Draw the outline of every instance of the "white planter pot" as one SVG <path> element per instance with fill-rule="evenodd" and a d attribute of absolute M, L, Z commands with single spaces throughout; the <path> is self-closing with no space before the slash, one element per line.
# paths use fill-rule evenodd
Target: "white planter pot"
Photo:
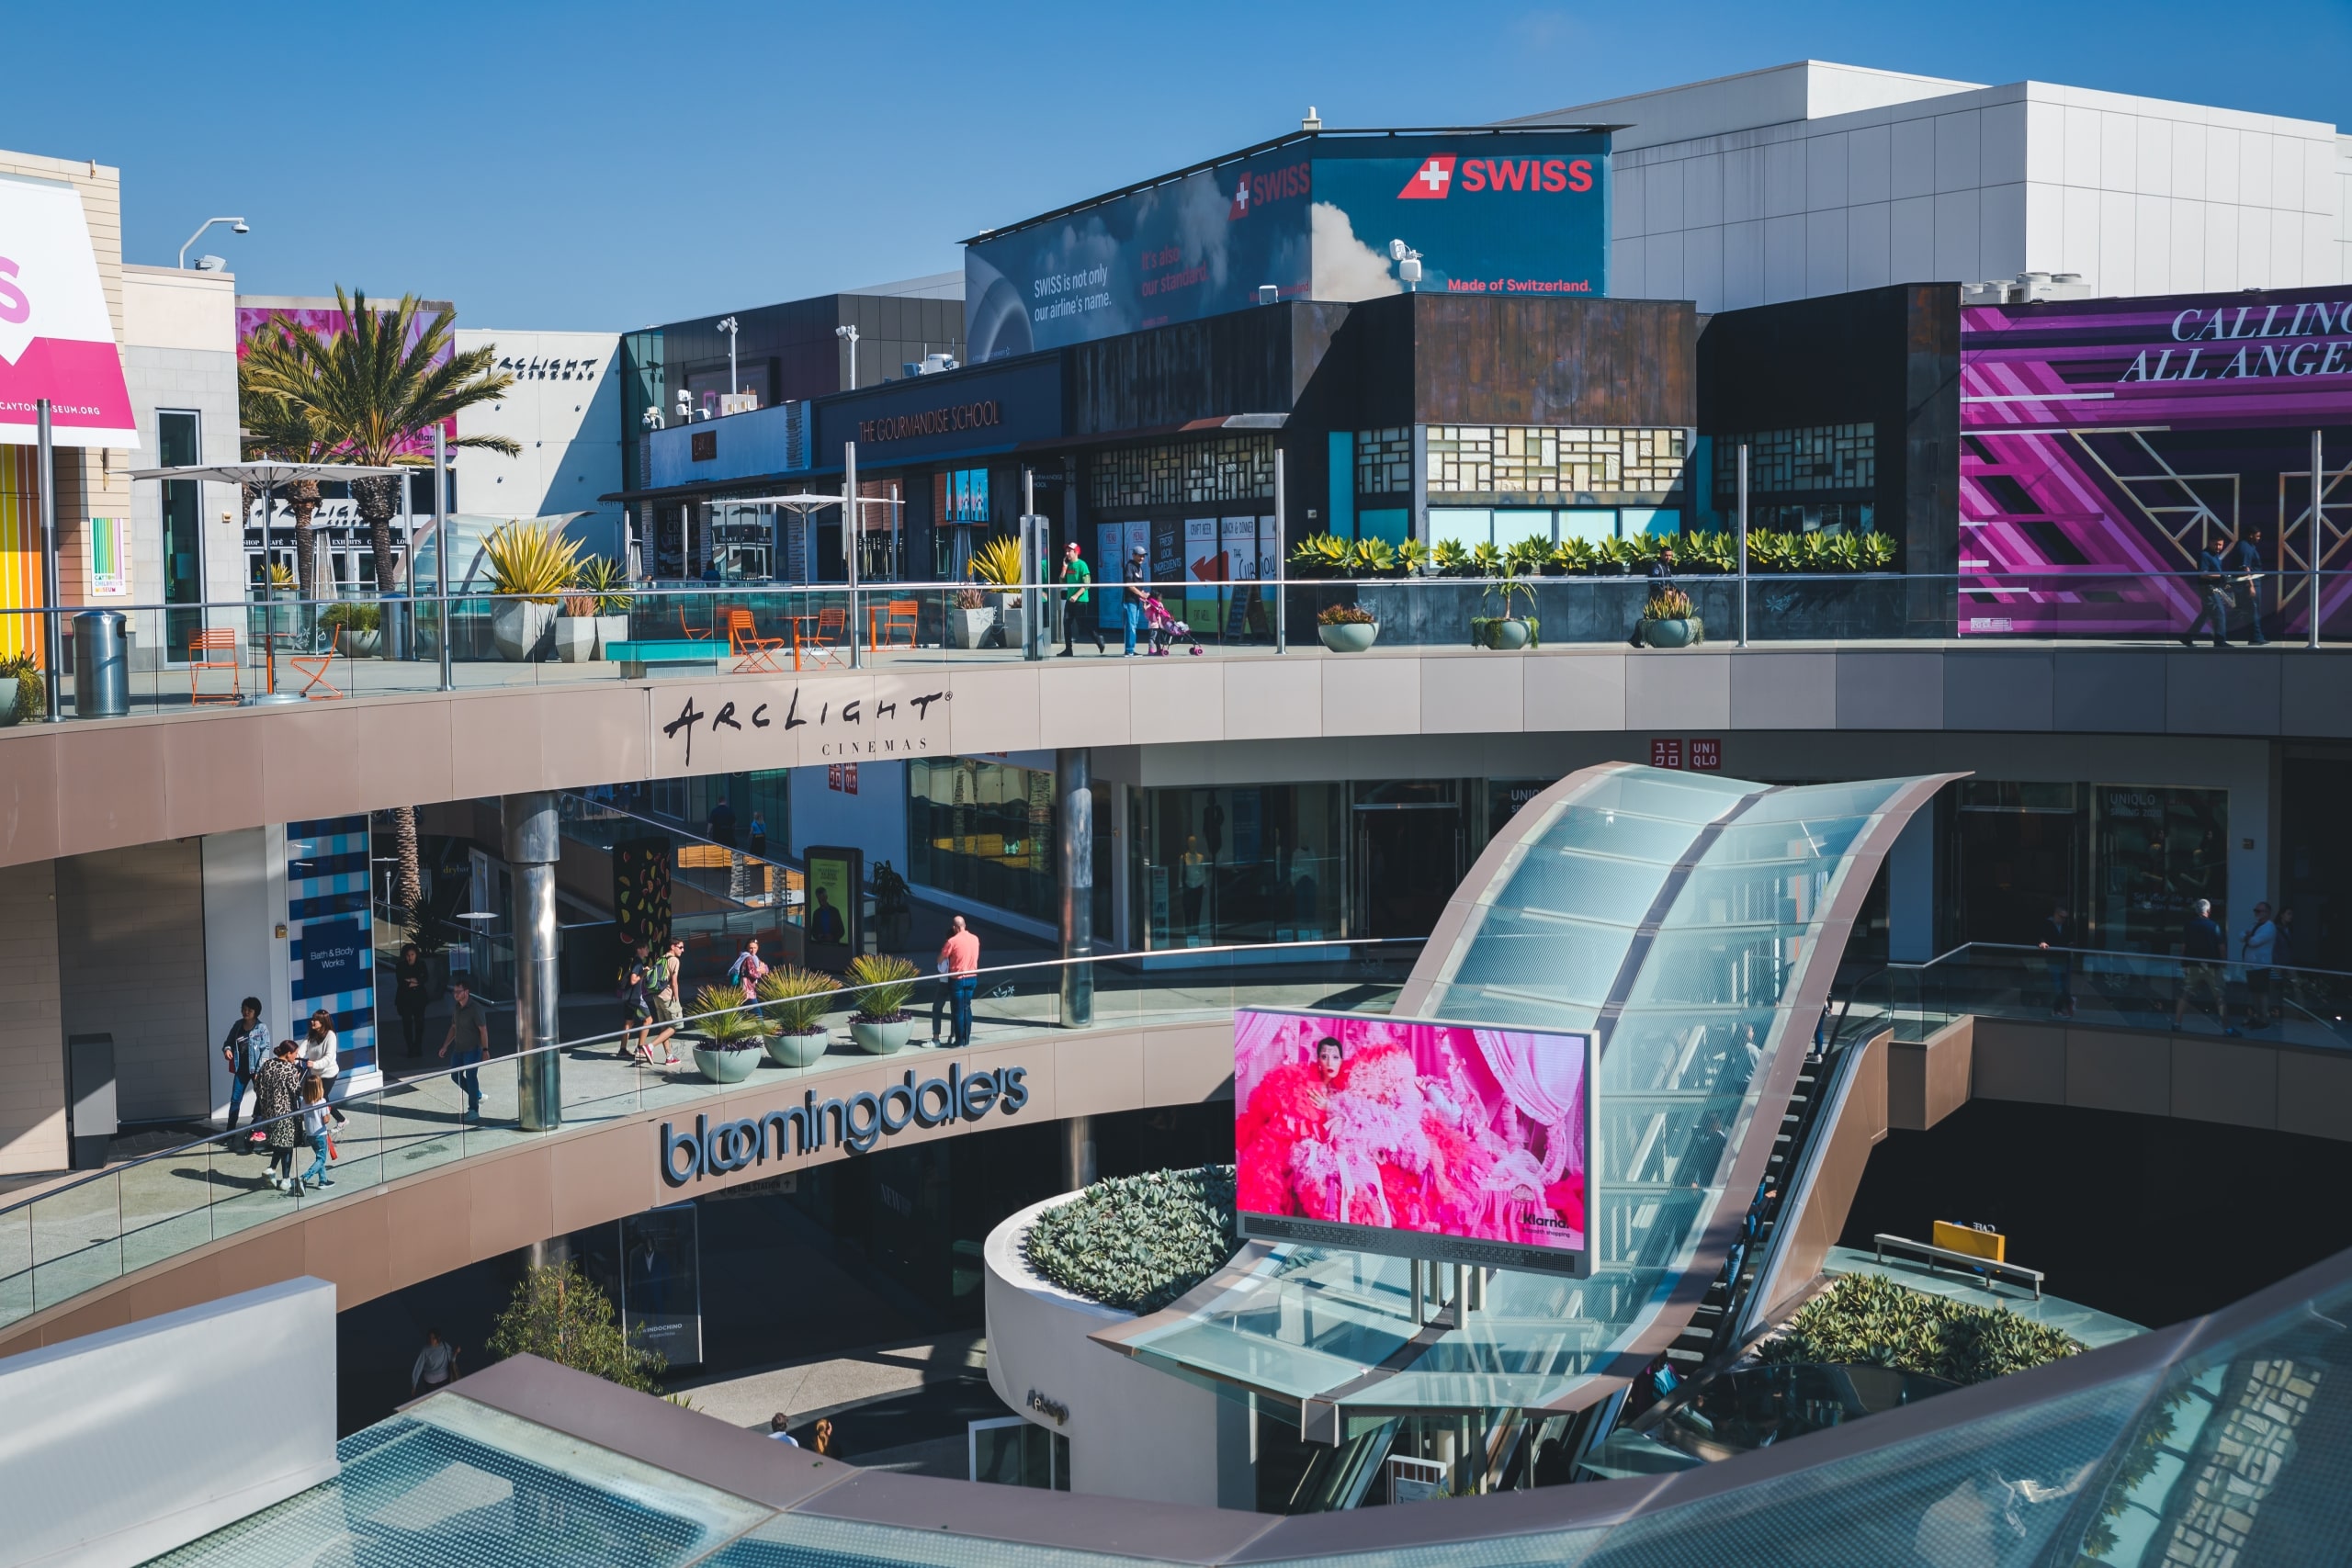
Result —
<path fill-rule="evenodd" d="M 375 658 L 379 656 L 382 643 L 381 630 L 369 630 L 355 631 L 345 630 L 341 639 L 342 650 L 347 658 Z"/>
<path fill-rule="evenodd" d="M 596 649 L 594 657 L 600 660 L 609 659 L 610 655 L 605 651 L 611 645 L 629 641 L 629 616 L 625 614 L 594 616 Z"/>
<path fill-rule="evenodd" d="M 553 628 L 558 618 L 556 604 L 524 601 L 499 602 L 492 613 L 493 641 L 502 658 L 514 662 L 539 661 L 551 656 L 553 649 Z"/>
<path fill-rule="evenodd" d="M 989 628 L 995 624 L 996 612 L 991 608 L 969 609 L 951 606 L 946 613 L 949 640 L 951 647 L 968 649 L 979 648 Z"/>
<path fill-rule="evenodd" d="M 888 1021 L 874 1021 L 854 1017 L 851 1023 L 853 1036 L 861 1050 L 873 1055 L 895 1054 L 905 1044 L 911 1021 L 903 1018 Z"/>
<path fill-rule="evenodd" d="M 596 619 L 591 616 L 558 615 L 553 624 L 554 648 L 556 656 L 561 662 L 577 663 L 591 661 L 595 657 L 596 637 Z"/>

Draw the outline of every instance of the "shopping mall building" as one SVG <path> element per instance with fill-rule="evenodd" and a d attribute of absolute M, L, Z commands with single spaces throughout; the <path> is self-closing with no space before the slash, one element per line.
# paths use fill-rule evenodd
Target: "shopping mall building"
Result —
<path fill-rule="evenodd" d="M 30 1561 L 484 1560 L 683 1562 L 971 1562 L 973 1552 L 1178 1562 L 2275 1562 L 2345 1557 L 2352 1225 L 2307 1201 L 2352 1177 L 2352 842 L 2336 807 L 2351 784 L 2352 141 L 2321 123 L 2030 83 L 1992 87 L 1811 62 L 1462 130 L 1299 131 L 972 237 L 952 275 L 517 353 L 596 370 L 551 390 L 544 439 L 591 446 L 615 479 L 526 454 L 542 513 L 605 508 L 637 581 L 544 660 L 488 601 L 443 608 L 460 650 L 329 661 L 329 701 L 209 702 L 184 670 L 133 681 L 129 712 L 0 730 L 0 1407 L 35 1441 L 0 1485 Z M 734 1052 L 704 1017 L 639 1066 L 618 1036 L 629 949 L 676 938 L 686 1011 L 745 946 L 829 974 L 870 953 L 914 959 L 910 994 Z M 131 517 L 132 614 L 235 626 L 243 685 L 290 697 L 246 608 L 147 592 L 144 530 L 229 529 L 234 490 L 129 474 L 209 459 L 230 406 L 192 436 L 140 403 L 139 448 L 70 447 L 76 525 Z M 334 1186 L 288 1196 L 221 1124 L 243 1100 L 220 1038 L 250 995 L 276 1034 L 321 1008 L 341 1041 Z M 1510 1101 L 1520 1180 L 1442 1194 L 1464 1212 L 1575 1186 L 1577 1265 L 1396 1244 L 1486 1096 Z M 601 1288 L 689 1409 L 482 1343 L 525 1267 L 571 1261 Z M 1342 1070 L 1277 1114 L 1258 1093 L 1322 1061 L 1273 1062 L 1252 1012 L 1439 1021 L 1483 1055 L 1374 1094 Z M 1272 1127 L 1294 1142 L 1273 1186 L 1336 1192 L 1336 1216 L 1252 1209 L 1187 1270 L 1158 1257 L 1218 1207 L 1106 1179 L 1249 1159 Z M 234 296 L 169 276 L 173 313 L 119 312 L 123 365 L 214 375 Z M 969 574 L 1020 536 L 1098 574 L 1086 604 Z M 1945 1319 L 1909 1351 L 1823 1326 L 1871 1291 Z M 492 1059 L 469 1077 L 439 1057 L 459 978 L 488 1000 Z M 160 1462 L 94 1504 L 125 1386 Z M 97 275 L 131 297 L 85 164 L 22 166 L 80 189 Z M 1125 657 L 1129 582 L 1184 626 Z M 449 1388 L 411 1386 L 427 1325 L 464 1348 Z M 982 941 L 968 987 L 932 973 L 953 915 Z M 1578 1100 L 1525 1041 L 1590 1038 Z M 401 1016 L 395 942 L 424 933 L 421 1024 Z M 423 903 L 395 909 L 388 877 L 414 839 Z"/>

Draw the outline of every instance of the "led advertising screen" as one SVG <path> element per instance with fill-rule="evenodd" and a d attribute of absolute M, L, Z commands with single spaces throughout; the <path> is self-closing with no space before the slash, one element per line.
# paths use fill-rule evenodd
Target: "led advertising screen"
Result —
<path fill-rule="evenodd" d="M 1590 1273 L 1587 1173 L 1593 1135 L 1591 1036 L 1361 1015 L 1243 1010 L 1235 1019 L 1235 1087 L 1238 1228 L 1243 1235 L 1492 1267 L 1581 1276 Z"/>
<path fill-rule="evenodd" d="M 2057 301 L 1962 310 L 1961 634 L 2175 635 L 2188 626 L 2202 606 L 2194 574 L 2201 547 L 2224 551 L 2239 536 L 2253 544 L 2259 570 L 2290 576 L 2232 588 L 2230 637 L 2250 637 L 2256 615 L 2268 637 L 2302 637 L 2310 625 L 2312 432 L 2324 431 L 2329 488 L 2321 522 L 2322 630 L 2352 634 L 2352 578 L 2341 573 L 2346 527 L 2352 525 L 2352 290 L 2337 288 Z"/>
<path fill-rule="evenodd" d="M 1308 138 L 976 241 L 966 247 L 966 309 L 969 360 L 1000 358 L 1253 307 L 1267 285 L 1283 299 L 1360 300 L 1408 291 L 1603 295 L 1607 291 L 1609 136 L 1598 132 L 1532 131 Z M 1419 280 L 1408 279 L 1399 250 L 1418 258 Z"/>

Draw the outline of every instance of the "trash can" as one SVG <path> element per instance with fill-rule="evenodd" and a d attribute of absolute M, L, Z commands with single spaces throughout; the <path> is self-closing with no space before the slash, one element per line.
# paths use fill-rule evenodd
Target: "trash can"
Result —
<path fill-rule="evenodd" d="M 126 615 L 108 610 L 87 610 L 74 615 L 74 672 L 76 718 L 123 716 L 128 713 L 129 691 Z"/>

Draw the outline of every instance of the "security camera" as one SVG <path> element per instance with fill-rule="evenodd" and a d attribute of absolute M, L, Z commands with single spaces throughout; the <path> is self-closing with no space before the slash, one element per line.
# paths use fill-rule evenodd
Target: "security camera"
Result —
<path fill-rule="evenodd" d="M 1400 239 L 1396 239 L 1389 242 L 1388 252 L 1392 262 L 1400 262 L 1405 259 L 1408 248 Z"/>

